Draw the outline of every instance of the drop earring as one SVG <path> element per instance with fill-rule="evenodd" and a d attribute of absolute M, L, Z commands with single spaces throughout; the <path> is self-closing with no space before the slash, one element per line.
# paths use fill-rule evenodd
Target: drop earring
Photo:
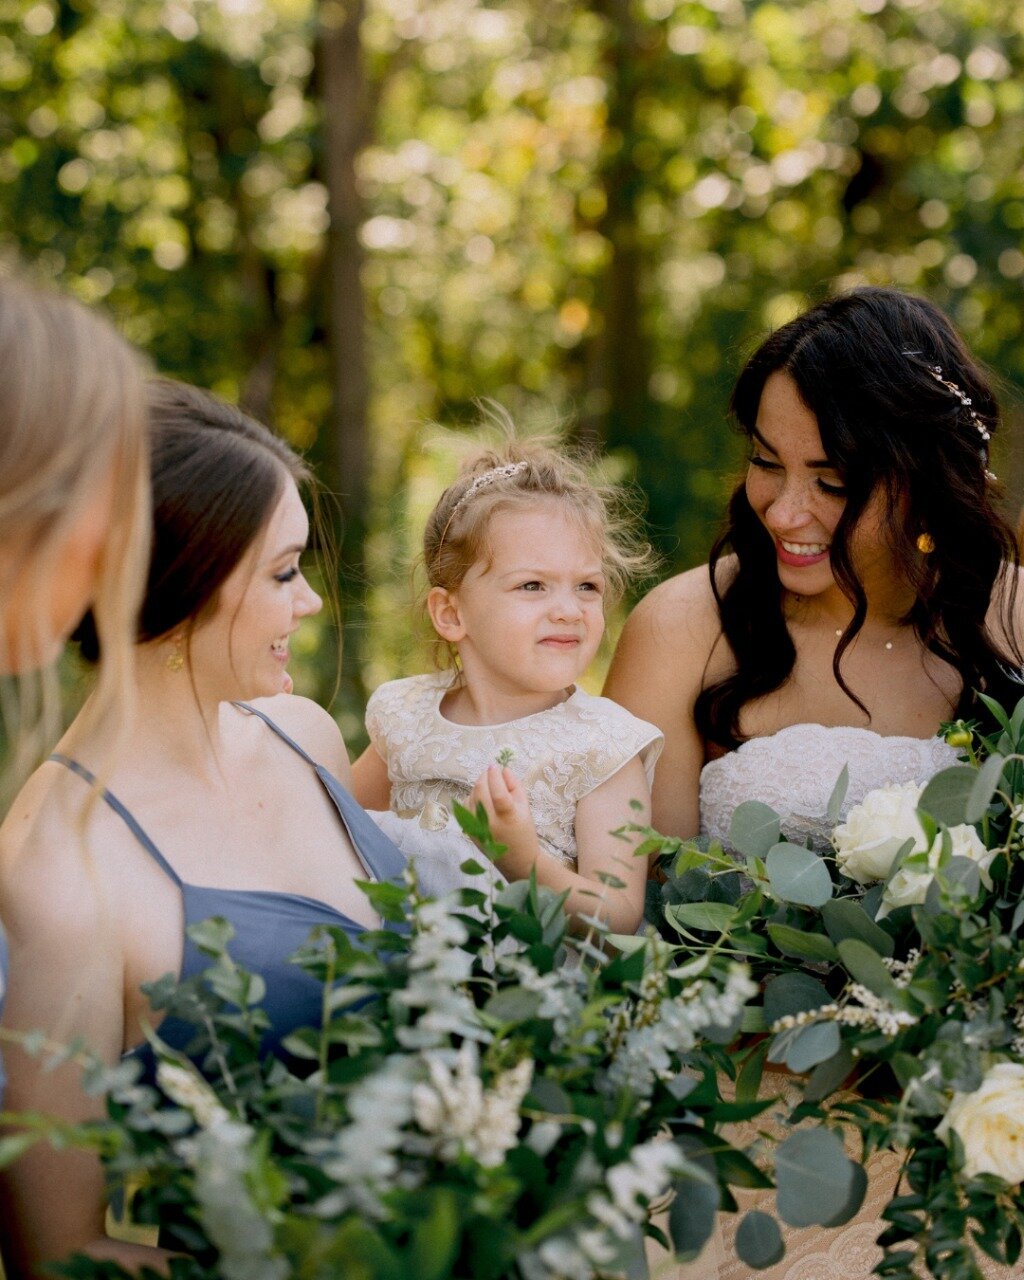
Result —
<path fill-rule="evenodd" d="M 172 648 L 165 661 L 166 668 L 172 672 L 179 672 L 184 668 L 185 659 L 182 647 L 182 638 L 179 634 L 171 638 Z"/>
<path fill-rule="evenodd" d="M 930 534 L 926 532 L 921 532 L 916 539 L 916 546 L 919 552 L 925 555 L 932 553 L 935 549 L 935 544 L 934 540 Z"/>

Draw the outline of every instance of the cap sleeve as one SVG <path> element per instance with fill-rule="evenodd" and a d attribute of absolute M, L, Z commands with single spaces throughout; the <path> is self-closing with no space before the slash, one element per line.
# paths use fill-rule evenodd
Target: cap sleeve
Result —
<path fill-rule="evenodd" d="M 604 698 L 592 698 L 580 716 L 587 729 L 580 747 L 580 756 L 573 771 L 569 798 L 576 803 L 617 773 L 635 757 L 639 757 L 649 786 L 653 783 L 654 769 L 664 745 L 664 736 L 657 727 L 634 716 L 616 703 Z"/>
<path fill-rule="evenodd" d="M 386 764 L 389 759 L 389 746 L 388 727 L 395 723 L 396 687 L 400 682 L 392 681 L 379 686 L 369 698 L 365 714 L 365 725 L 371 744 Z"/>

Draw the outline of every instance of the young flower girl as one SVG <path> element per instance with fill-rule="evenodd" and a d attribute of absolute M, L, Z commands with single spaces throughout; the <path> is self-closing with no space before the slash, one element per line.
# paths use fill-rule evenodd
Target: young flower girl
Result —
<path fill-rule="evenodd" d="M 526 878 L 535 870 L 539 882 L 568 895 L 567 910 L 574 916 L 600 914 L 615 932 L 634 932 L 642 919 L 647 862 L 633 855 L 636 839 L 611 834 L 631 821 L 648 822 L 652 773 L 663 742 L 661 732 L 605 698 L 588 695 L 575 684 L 593 659 L 604 631 L 606 607 L 646 559 L 613 515 L 607 496 L 588 482 L 578 465 L 547 448 L 520 442 L 475 456 L 440 498 L 427 522 L 423 553 L 430 587 L 426 604 L 439 644 L 451 656 L 447 670 L 385 683 L 371 697 L 366 714 L 371 744 L 354 766 L 357 796 L 375 818 L 418 867 L 422 886 L 435 893 L 466 882 L 457 868 L 474 850 L 450 815 L 453 800 L 473 809 L 482 802 L 495 838 L 509 848 L 498 865 L 509 881 Z"/>

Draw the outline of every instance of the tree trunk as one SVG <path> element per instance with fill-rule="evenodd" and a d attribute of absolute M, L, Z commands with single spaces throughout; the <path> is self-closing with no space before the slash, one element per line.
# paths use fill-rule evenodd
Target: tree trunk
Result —
<path fill-rule="evenodd" d="M 590 444 L 636 443 L 636 433 L 642 430 L 649 408 L 650 351 L 643 325 L 642 288 L 644 264 L 638 229 L 637 204 L 645 179 L 632 158 L 636 133 L 636 101 L 648 60 L 631 0 L 593 0 L 593 8 L 603 16 L 608 26 L 604 57 L 608 102 L 606 149 L 600 172 L 606 207 L 596 227 L 611 246 L 610 260 L 598 295 L 603 328 L 591 346 L 587 384 L 590 389 L 603 389 L 604 413 L 585 415 L 580 432 Z"/>
<path fill-rule="evenodd" d="M 366 140 L 368 95 L 360 39 L 365 0 L 321 0 L 319 7 L 320 80 L 323 110 L 324 166 L 330 221 L 327 250 L 328 328 L 334 398 L 332 427 L 333 447 L 328 452 L 331 486 L 340 496 L 346 524 L 346 544 L 352 534 L 360 552 L 366 523 L 370 464 L 368 419 L 370 392 L 367 355 L 365 304 L 361 277 L 363 254 L 358 232 L 365 214 L 356 179 L 356 159 Z"/>
<path fill-rule="evenodd" d="M 333 396 L 331 438 L 325 451 L 328 487 L 340 497 L 342 520 L 338 586 L 346 637 L 342 650 L 341 692 L 344 709 L 361 717 L 366 690 L 362 674 L 362 653 L 365 628 L 364 548 L 367 530 L 370 468 L 369 427 L 370 387 L 368 369 L 365 302 L 362 280 L 363 252 L 358 233 L 365 213 L 356 178 L 356 160 L 368 137 L 369 99 L 361 46 L 361 26 L 365 8 L 364 0 L 319 0 L 318 66 L 323 118 L 323 172 L 328 194 L 329 227 L 325 267 L 326 313 Z"/>

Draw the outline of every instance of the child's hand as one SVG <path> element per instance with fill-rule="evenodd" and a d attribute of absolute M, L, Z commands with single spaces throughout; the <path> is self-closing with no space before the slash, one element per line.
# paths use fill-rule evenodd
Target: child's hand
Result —
<path fill-rule="evenodd" d="M 508 851 L 497 864 L 509 880 L 528 877 L 540 852 L 538 840 L 525 789 L 520 779 L 508 768 L 493 763 L 478 779 L 468 800 L 468 808 L 475 811 L 478 804 L 483 804 L 494 839 L 508 847 Z"/>

